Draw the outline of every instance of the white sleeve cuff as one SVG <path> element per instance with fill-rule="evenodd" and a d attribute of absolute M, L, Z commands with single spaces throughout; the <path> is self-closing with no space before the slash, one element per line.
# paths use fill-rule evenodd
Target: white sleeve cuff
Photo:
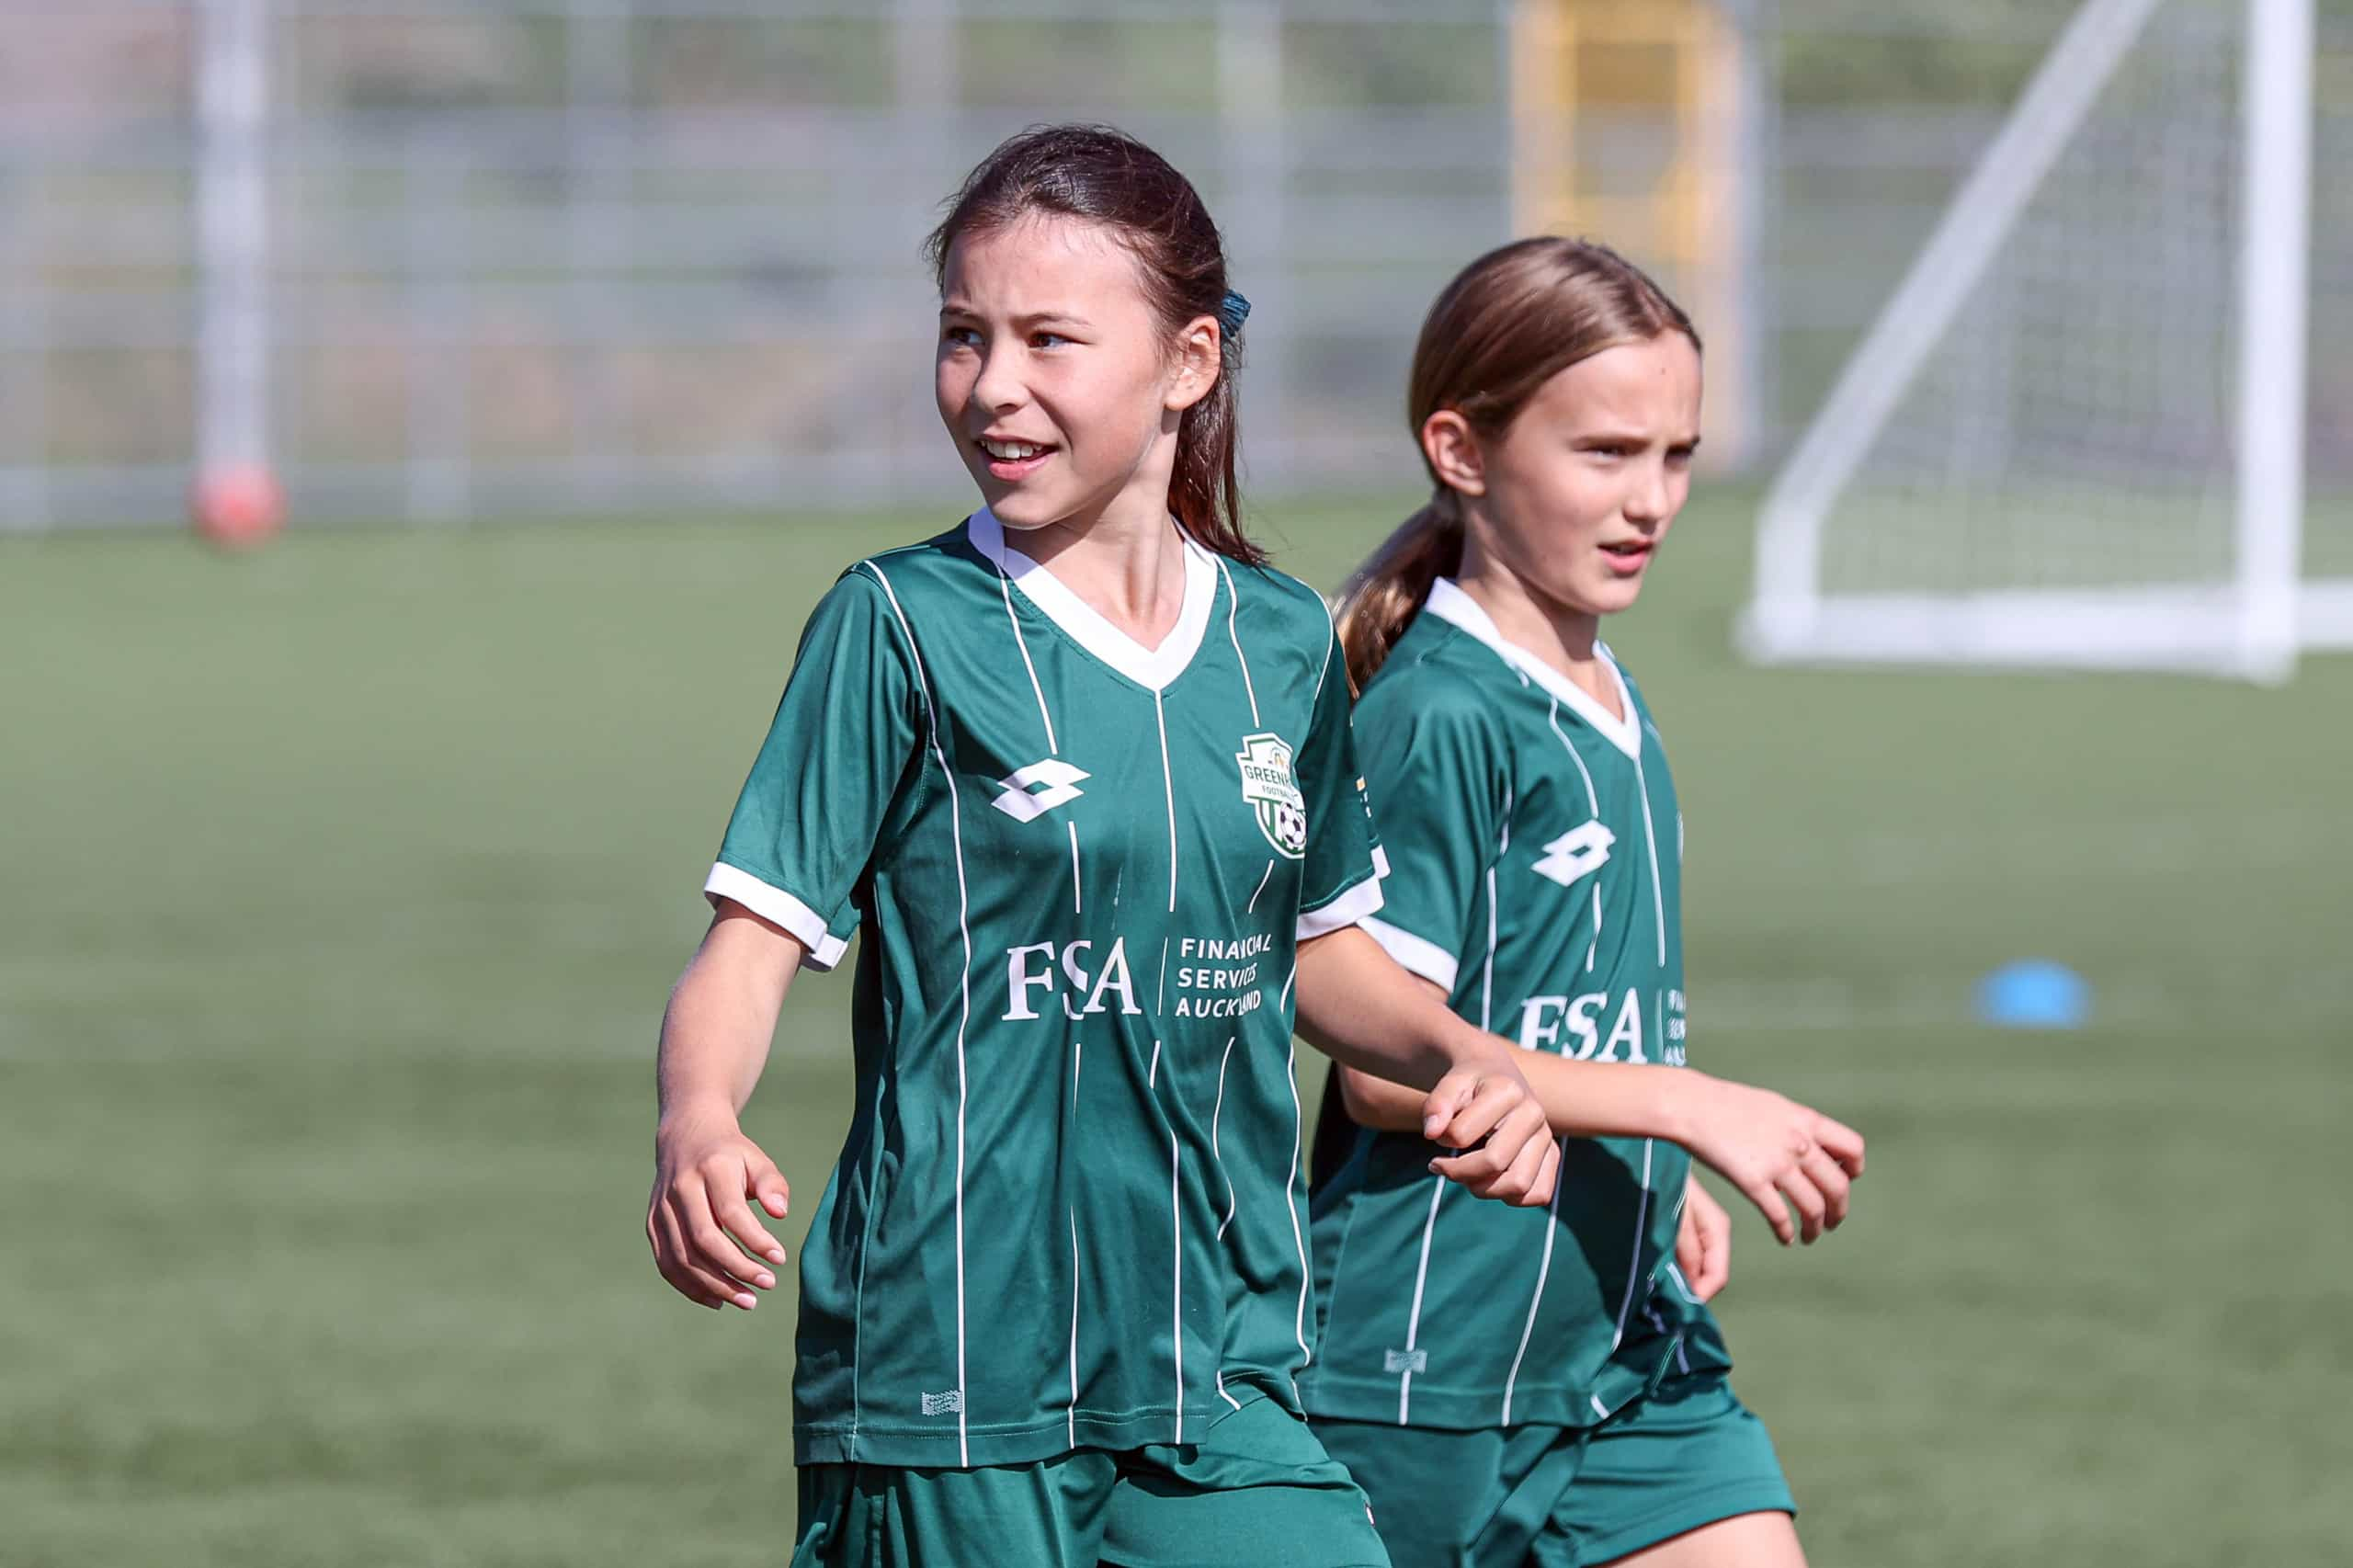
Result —
<path fill-rule="evenodd" d="M 1458 974 L 1458 960 L 1434 943 L 1381 920 L 1367 917 L 1358 922 L 1396 962 L 1411 972 L 1438 984 L 1452 994 Z"/>
<path fill-rule="evenodd" d="M 1376 843 L 1372 850 L 1372 859 L 1376 879 L 1385 880 L 1392 874 L 1390 864 L 1383 846 Z"/>
<path fill-rule="evenodd" d="M 1381 907 L 1382 898 L 1378 875 L 1359 881 L 1317 909 L 1302 912 L 1297 920 L 1296 939 L 1302 943 L 1358 923 Z"/>
<path fill-rule="evenodd" d="M 808 949 L 807 966 L 822 971 L 833 970 L 847 951 L 847 939 L 832 935 L 825 921 L 799 898 L 725 862 L 713 865 L 703 889 L 707 899 L 729 898 L 784 929 Z"/>

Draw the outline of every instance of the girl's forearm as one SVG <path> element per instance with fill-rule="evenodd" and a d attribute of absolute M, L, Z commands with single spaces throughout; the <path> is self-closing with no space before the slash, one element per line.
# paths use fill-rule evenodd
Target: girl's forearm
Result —
<path fill-rule="evenodd" d="M 1513 1046 L 1510 1052 L 1557 1135 L 1578 1137 L 1657 1137 L 1682 1142 L 1688 1133 L 1684 1106 L 1705 1075 L 1687 1070 L 1662 1070 L 1649 1065 L 1581 1061 Z M 1340 1069 L 1342 1096 L 1350 1117 L 1363 1126 L 1409 1131 L 1419 1130 L 1421 1097 L 1411 1090 L 1344 1064 Z"/>
<path fill-rule="evenodd" d="M 1361 928 L 1350 926 L 1302 943 L 1298 951 L 1296 983 L 1299 1033 L 1344 1067 L 1381 1079 L 1408 1110 L 1402 1125 L 1420 1127 L 1425 1092 L 1453 1068 L 1502 1055 L 1505 1042 L 1459 1019 L 1419 981 L 1399 966 Z"/>
<path fill-rule="evenodd" d="M 796 940 L 749 915 L 717 919 L 673 991 L 663 1022 L 657 1068 L 660 1120 L 705 1114 L 737 1115 L 748 1100 L 764 1067 L 782 999 L 805 951 Z"/>

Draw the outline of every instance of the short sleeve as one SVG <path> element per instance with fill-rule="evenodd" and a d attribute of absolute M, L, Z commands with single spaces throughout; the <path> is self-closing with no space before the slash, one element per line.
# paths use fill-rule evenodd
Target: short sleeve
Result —
<path fill-rule="evenodd" d="M 741 791 L 704 890 L 708 899 L 730 898 L 785 929 L 808 948 L 810 966 L 827 971 L 838 963 L 859 920 L 852 897 L 919 739 L 918 694 L 907 637 L 881 585 L 855 568 L 835 584 L 813 612 L 772 724 Z"/>
<path fill-rule="evenodd" d="M 1450 690 L 1440 678 L 1427 677 L 1374 683 L 1357 709 L 1360 753 L 1373 797 L 1391 829 L 1381 917 L 1364 921 L 1367 929 L 1403 967 L 1454 994 L 1461 960 L 1483 918 L 1478 903 L 1484 870 L 1499 852 L 1509 785 L 1493 717 L 1473 689 Z"/>
<path fill-rule="evenodd" d="M 1357 766 L 1343 657 L 1336 638 L 1330 650 L 1307 738 L 1294 761 L 1308 827 L 1301 883 L 1302 893 L 1296 937 L 1302 942 L 1360 922 L 1381 906 L 1382 850 L 1375 830 L 1364 778 Z"/>

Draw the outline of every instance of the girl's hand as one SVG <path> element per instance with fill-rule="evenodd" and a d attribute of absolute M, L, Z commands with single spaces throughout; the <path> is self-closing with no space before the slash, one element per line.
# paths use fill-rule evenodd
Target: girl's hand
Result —
<path fill-rule="evenodd" d="M 1776 1093 L 1696 1073 L 1685 1073 L 1677 1079 L 1687 1097 L 1684 1134 L 1677 1139 L 1695 1156 L 1725 1177 L 1762 1212 L 1783 1245 L 1798 1238 L 1810 1244 L 1843 1221 L 1847 1214 L 1850 1185 L 1864 1170 L 1864 1140 L 1852 1129 Z"/>
<path fill-rule="evenodd" d="M 1731 1217 L 1704 1188 L 1694 1173 L 1688 1179 L 1686 1202 L 1681 1218 L 1676 1249 L 1677 1263 L 1692 1295 L 1703 1303 L 1711 1300 L 1728 1281 L 1731 1242 Z"/>
<path fill-rule="evenodd" d="M 781 1267 L 787 1253 L 756 1217 L 746 1199 L 756 1199 L 770 1216 L 781 1219 L 789 1210 L 789 1187 L 775 1164 L 740 1130 L 733 1115 L 724 1109 L 664 1119 L 656 1133 L 656 1173 L 645 1226 L 659 1272 L 687 1299 L 717 1311 L 728 1302 L 749 1312 L 759 1299 L 748 1286 L 764 1290 L 774 1288 L 777 1278 L 761 1261 Z"/>
<path fill-rule="evenodd" d="M 1301 943 L 1296 971 L 1298 1032 L 1346 1068 L 1394 1085 L 1383 1093 L 1400 1131 L 1413 1129 L 1449 1152 L 1428 1162 L 1430 1171 L 1457 1182 L 1479 1197 L 1540 1208 L 1552 1200 L 1561 1152 L 1509 1042 L 1468 1025 L 1448 1010 L 1443 991 L 1401 968 L 1361 926 L 1350 926 Z"/>
<path fill-rule="evenodd" d="M 1506 1050 L 1496 1050 L 1488 1061 L 1452 1069 L 1431 1090 L 1423 1107 L 1422 1131 L 1426 1140 L 1462 1153 L 1433 1159 L 1427 1167 L 1481 1197 L 1525 1207 L 1543 1207 L 1552 1202 L 1562 1153 L 1549 1128 L 1544 1112 Z"/>

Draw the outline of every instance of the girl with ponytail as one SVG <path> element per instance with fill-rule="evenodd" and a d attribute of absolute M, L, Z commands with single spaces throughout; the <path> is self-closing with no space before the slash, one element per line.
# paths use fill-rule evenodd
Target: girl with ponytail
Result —
<path fill-rule="evenodd" d="M 1505 245 L 1465 268 L 1428 312 L 1413 365 L 1409 409 L 1434 494 L 1351 577 L 1336 622 L 1358 705 L 1358 756 L 1387 832 L 1383 907 L 1364 926 L 1464 1020 L 1511 1037 L 1563 1152 L 1561 1181 L 1544 1211 L 1460 1203 L 1435 1177 L 1411 1099 L 1343 1064 L 1330 1080 L 1314 1154 L 1313 1225 L 1324 1339 L 1302 1388 L 1321 1437 L 1366 1489 L 1397 1568 L 1634 1562 L 1664 1568 L 1800 1568 L 1791 1500 L 1766 1431 L 1729 1390 L 1729 1358 L 1704 1301 L 1723 1279 L 1729 1221 L 1689 1175 L 1696 1157 L 1762 1210 L 1781 1240 L 1813 1240 L 1842 1221 L 1864 1153 L 1857 1133 L 1802 1105 L 1689 1069 L 1679 919 L 1682 822 L 1658 731 L 1639 691 L 1598 636 L 1601 618 L 1631 608 L 1687 494 L 1700 416 L 1700 342 L 1692 323 L 1645 275 L 1603 246 L 1551 237 Z"/>
<path fill-rule="evenodd" d="M 665 1017 L 650 1240 L 663 1277 L 700 1306 L 750 1310 L 778 1283 L 785 1179 L 738 1123 L 795 975 L 836 967 L 860 931 L 851 1021 L 857 1109 L 801 1255 L 793 1437 L 801 1480 L 797 1568 L 949 1563 L 1171 1565 L 1211 1557 L 1335 1568 L 1386 1562 L 1358 1488 L 1316 1444 L 1295 1392 L 1311 1348 L 1293 1028 L 1355 1068 L 1395 1081 L 1445 1154 L 1432 1169 L 1475 1197 L 1543 1206 L 1559 1156 L 1509 1047 L 1431 998 L 1360 926 L 1380 905 L 1379 857 L 1352 753 L 1347 679 L 1322 598 L 1272 570 L 1240 531 L 1233 455 L 1244 301 L 1232 289 L 1220 234 L 1190 183 L 1148 147 L 1101 126 L 1051 126 L 1013 137 L 972 172 L 929 244 L 940 299 L 933 374 L 938 414 L 984 505 L 936 538 L 854 562 L 819 604 L 704 888 L 716 915 Z"/>

